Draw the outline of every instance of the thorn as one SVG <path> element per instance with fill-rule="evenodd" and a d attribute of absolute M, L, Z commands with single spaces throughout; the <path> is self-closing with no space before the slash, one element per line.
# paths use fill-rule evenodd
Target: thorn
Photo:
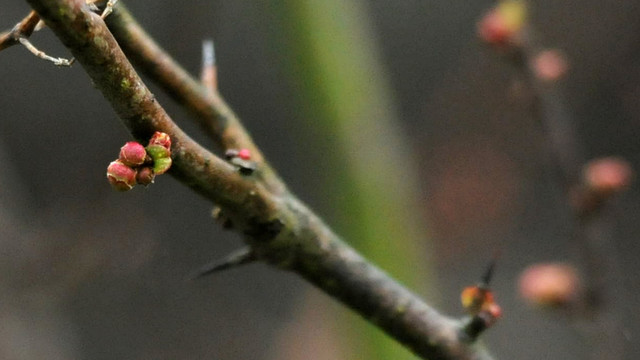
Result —
<path fill-rule="evenodd" d="M 256 261 L 257 259 L 254 253 L 248 246 L 235 251 L 221 259 L 218 259 L 204 266 L 189 278 L 193 280 L 209 275 L 213 273 L 237 267 Z"/>
<path fill-rule="evenodd" d="M 492 278 L 494 273 L 495 268 L 499 255 L 499 251 L 496 250 L 494 253 L 492 258 L 486 270 L 481 279 L 480 286 L 488 289 Z"/>
<path fill-rule="evenodd" d="M 215 54 L 214 42 L 211 40 L 204 40 L 202 46 L 202 62 L 201 81 L 204 86 L 211 92 L 215 92 L 218 88 L 217 75 L 217 68 Z"/>

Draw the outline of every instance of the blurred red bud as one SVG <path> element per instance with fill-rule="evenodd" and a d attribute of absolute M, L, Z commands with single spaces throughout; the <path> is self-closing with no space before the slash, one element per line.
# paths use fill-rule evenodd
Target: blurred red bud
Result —
<path fill-rule="evenodd" d="M 543 306 L 558 306 L 565 305 L 574 300 L 578 292 L 580 285 L 579 278 L 576 269 L 571 265 L 560 263 L 549 263 L 545 264 L 534 264 L 525 269 L 521 275 L 519 281 L 519 290 L 522 297 L 533 304 Z"/>
<path fill-rule="evenodd" d="M 127 191 L 131 189 L 136 183 L 136 171 L 123 163 L 119 159 L 110 163 L 107 170 L 107 176 L 108 180 L 114 189 L 121 191 Z"/>
<path fill-rule="evenodd" d="M 140 144 L 132 141 L 133 142 L 128 142 L 121 148 L 119 156 L 119 160 L 123 163 L 128 166 L 134 167 L 143 164 L 145 160 L 146 155 L 146 151 L 144 147 Z"/>
<path fill-rule="evenodd" d="M 154 182 L 155 175 L 153 169 L 149 167 L 141 167 L 137 172 L 136 179 L 137 183 L 146 186 Z"/>
<path fill-rule="evenodd" d="M 633 171 L 630 164 L 626 160 L 615 157 L 606 157 L 593 160 L 586 164 L 583 170 L 583 181 L 588 190 L 598 194 L 607 196 L 625 189 L 629 186 L 633 177 Z"/>
<path fill-rule="evenodd" d="M 525 5 L 523 1 L 513 0 L 503 0 L 491 10 L 486 13 L 478 23 L 477 28 L 478 35 L 484 42 L 494 46 L 503 47 L 509 45 L 517 45 L 519 41 L 520 32 L 524 25 L 527 13 Z"/>
<path fill-rule="evenodd" d="M 533 60 L 533 64 L 532 64 L 535 75 L 540 79 L 544 81 L 552 82 L 557 80 L 563 76 L 567 72 L 568 66 L 566 59 L 558 50 L 545 50 L 537 54 Z"/>
<path fill-rule="evenodd" d="M 171 140 L 169 135 L 165 133 L 156 131 L 149 141 L 149 145 L 159 145 L 169 150 L 171 149 Z"/>

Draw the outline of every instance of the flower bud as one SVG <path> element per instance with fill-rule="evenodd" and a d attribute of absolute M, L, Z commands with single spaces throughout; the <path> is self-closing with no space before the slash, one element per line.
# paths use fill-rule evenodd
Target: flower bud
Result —
<path fill-rule="evenodd" d="M 146 186 L 154 182 L 154 179 L 155 175 L 153 169 L 145 166 L 145 167 L 140 168 L 137 173 L 136 178 L 137 183 Z"/>
<path fill-rule="evenodd" d="M 133 142 L 128 142 L 121 148 L 119 156 L 119 160 L 123 163 L 128 166 L 134 167 L 140 165 L 145 161 L 146 153 L 145 148 L 141 144 L 131 141 Z"/>
<path fill-rule="evenodd" d="M 159 175 L 164 173 L 169 170 L 172 164 L 172 159 L 169 157 L 165 158 L 162 158 L 154 160 L 153 171 L 154 173 Z"/>
<path fill-rule="evenodd" d="M 532 65 L 535 75 L 541 80 L 548 82 L 553 82 L 559 79 L 566 74 L 568 68 L 568 64 L 566 59 L 560 51 L 551 49 L 552 50 L 545 50 L 539 53 L 534 57 Z"/>
<path fill-rule="evenodd" d="M 171 140 L 169 135 L 165 133 L 156 131 L 149 141 L 149 145 L 159 145 L 166 148 L 166 149 L 170 150 L 171 146 Z"/>
<path fill-rule="evenodd" d="M 120 160 L 117 160 L 110 163 L 107 170 L 107 176 L 108 180 L 114 189 L 121 191 L 127 191 L 131 189 L 136 183 L 136 170 L 133 169 L 126 165 Z"/>
<path fill-rule="evenodd" d="M 519 0 L 506 0 L 500 2 L 497 6 L 485 14 L 478 24 L 477 29 L 478 36 L 485 42 L 493 46 L 504 47 L 508 45 L 517 45 L 519 41 L 519 34 L 524 25 L 526 16 L 526 8 L 523 1 Z"/>
<path fill-rule="evenodd" d="M 577 295 L 579 287 L 579 281 L 577 272 L 574 267 L 566 264 L 558 263 L 550 263 L 546 264 L 535 264 L 524 270 L 519 279 L 519 290 L 522 297 L 533 304 L 543 306 L 558 306 L 565 305 L 574 300 Z"/>
<path fill-rule="evenodd" d="M 153 161 L 153 172 L 158 175 L 165 173 L 170 167 L 172 163 L 170 150 L 161 145 L 155 144 L 153 145 L 149 145 L 146 149 Z"/>
<path fill-rule="evenodd" d="M 613 157 L 606 157 L 593 160 L 586 164 L 583 171 L 583 181 L 588 190 L 601 195 L 608 196 L 621 191 L 628 187 L 633 176 L 633 172 L 629 163 L 624 159 Z"/>

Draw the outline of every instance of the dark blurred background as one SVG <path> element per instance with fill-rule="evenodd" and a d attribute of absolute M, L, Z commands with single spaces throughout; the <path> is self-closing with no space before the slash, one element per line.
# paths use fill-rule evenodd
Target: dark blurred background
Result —
<path fill-rule="evenodd" d="M 212 205 L 167 175 L 159 177 L 153 186 L 123 194 L 112 191 L 105 178 L 106 167 L 130 136 L 79 65 L 59 69 L 15 45 L 0 54 L 0 359 L 360 359 L 365 351 L 336 333 L 334 329 L 362 321 L 295 276 L 258 264 L 194 282 L 184 278 L 200 266 L 241 246 L 238 236 L 217 226 L 209 216 Z M 590 349 L 565 315 L 531 308 L 517 296 L 518 274 L 532 262 L 569 260 L 569 213 L 561 190 L 545 169 L 543 138 L 526 98 L 517 95 L 522 82 L 517 70 L 475 39 L 476 22 L 492 1 L 354 1 L 370 42 L 385 73 L 371 74 L 384 82 L 396 122 L 412 163 L 420 216 L 428 226 L 422 257 L 435 272 L 429 287 L 418 291 L 448 314 L 462 315 L 458 299 L 461 288 L 477 281 L 496 249 L 501 253 L 494 286 L 505 317 L 484 336 L 489 348 L 500 359 L 583 359 Z M 194 75 L 200 73 L 201 39 L 212 38 L 216 41 L 220 90 L 293 191 L 338 229 L 352 215 L 329 193 L 332 174 L 341 171 L 324 158 L 332 143 L 312 130 L 298 67 L 292 67 L 292 27 L 286 24 L 291 7 L 277 1 L 130 1 L 126 5 L 153 37 Z M 640 169 L 640 3 L 636 1 L 539 1 L 531 2 L 532 21 L 545 45 L 563 50 L 570 62 L 570 72 L 560 85 L 588 157 L 619 155 Z M 639 188 L 635 185 L 613 203 L 614 236 L 624 293 L 619 294 L 626 359 L 636 359 L 640 352 L 638 263 L 640 223 Z M 211 149 L 215 147 L 159 89 L 148 83 L 168 112 L 189 133 Z M 0 30 L 9 29 L 30 11 L 26 2 L 0 1 Z M 54 56 L 70 56 L 46 28 L 32 36 L 32 42 Z M 398 176 L 376 172 L 371 177 Z"/>

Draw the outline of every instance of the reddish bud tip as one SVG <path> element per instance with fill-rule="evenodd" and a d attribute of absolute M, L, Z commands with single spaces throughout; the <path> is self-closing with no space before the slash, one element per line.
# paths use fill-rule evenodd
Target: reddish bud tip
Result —
<path fill-rule="evenodd" d="M 535 264 L 524 270 L 519 279 L 519 291 L 522 297 L 533 304 L 543 306 L 559 306 L 568 304 L 575 299 L 579 288 L 579 280 L 577 272 L 574 267 L 566 264 L 556 263 L 550 263 L 548 264 Z"/>
<path fill-rule="evenodd" d="M 480 39 L 491 45 L 502 46 L 507 44 L 512 37 L 513 33 L 502 16 L 497 10 L 493 9 L 483 16 L 477 26 L 477 32 Z"/>
<path fill-rule="evenodd" d="M 250 151 L 247 149 L 242 149 L 238 151 L 237 156 L 244 160 L 249 160 L 251 157 Z"/>
<path fill-rule="evenodd" d="M 524 1 L 518 0 L 502 0 L 495 7 L 484 15 L 482 19 L 478 22 L 477 29 L 478 36 L 485 42 L 491 45 L 502 47 L 509 45 L 518 45 L 519 41 L 520 33 L 525 23 L 527 15 L 527 10 Z"/>
<path fill-rule="evenodd" d="M 633 177 L 633 171 L 630 164 L 624 159 L 613 157 L 594 159 L 586 164 L 583 170 L 583 181 L 588 189 L 595 193 L 607 196 L 619 192 L 629 186 Z"/>
<path fill-rule="evenodd" d="M 136 171 L 123 163 L 119 159 L 110 163 L 107 170 L 107 176 L 108 180 L 114 189 L 121 191 L 127 191 L 131 189 L 136 183 Z"/>
<path fill-rule="evenodd" d="M 171 146 L 171 140 L 169 135 L 165 133 L 156 131 L 149 141 L 149 145 L 159 145 L 166 148 L 166 149 L 170 150 Z"/>
<path fill-rule="evenodd" d="M 121 162 L 128 166 L 134 167 L 140 165 L 145 162 L 146 153 L 145 148 L 140 144 L 136 142 L 128 142 L 120 149 L 119 159 Z"/>
<path fill-rule="evenodd" d="M 541 80 L 551 82 L 558 80 L 567 72 L 568 66 L 566 59 L 559 50 L 545 50 L 536 55 L 532 64 L 535 75 Z"/>
<path fill-rule="evenodd" d="M 501 307 L 497 304 L 493 302 L 487 305 L 483 310 L 490 314 L 492 318 L 497 319 L 499 319 L 502 315 L 502 311 Z"/>
<path fill-rule="evenodd" d="M 136 178 L 137 183 L 146 186 L 154 182 L 154 179 L 155 175 L 153 169 L 149 167 L 144 167 L 139 169 L 137 173 Z"/>

